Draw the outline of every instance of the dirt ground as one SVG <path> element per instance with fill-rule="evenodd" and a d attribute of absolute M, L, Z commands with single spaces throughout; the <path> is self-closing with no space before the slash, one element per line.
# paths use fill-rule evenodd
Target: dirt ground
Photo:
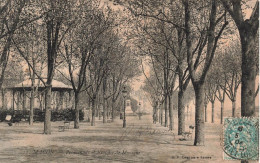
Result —
<path fill-rule="evenodd" d="M 32 126 L 25 124 L 21 124 L 13 126 L 8 126 L 5 122 L 0 123 L 0 162 L 66 162 L 120 162 L 145 162 L 150 163 L 171 162 L 175 163 L 180 162 L 227 162 L 229 163 L 241 161 L 223 161 L 223 151 L 221 145 L 222 126 L 219 124 L 206 123 L 205 146 L 193 146 L 194 130 L 191 140 L 181 141 L 182 136 L 177 136 L 177 121 L 175 121 L 174 131 L 169 133 L 168 128 L 163 127 L 159 124 L 153 124 L 151 115 L 144 115 L 141 120 L 134 116 L 127 116 L 127 126 L 124 130 L 122 127 L 122 121 L 118 117 L 114 123 L 103 124 L 101 120 L 97 120 L 96 126 L 90 126 L 90 122 L 84 122 L 80 123 L 80 129 L 73 129 L 73 122 L 70 129 L 60 133 L 57 128 L 64 122 L 52 122 L 52 135 L 43 135 L 43 123 L 36 123 Z M 188 126 L 195 123 L 191 120 L 187 120 L 186 125 L 186 130 L 188 130 Z"/>

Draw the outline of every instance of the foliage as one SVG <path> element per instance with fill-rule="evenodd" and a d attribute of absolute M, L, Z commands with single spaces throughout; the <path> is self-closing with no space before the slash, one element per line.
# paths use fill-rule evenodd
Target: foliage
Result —
<path fill-rule="evenodd" d="M 75 110 L 71 109 L 64 109 L 62 110 L 52 111 L 51 118 L 52 121 L 60 121 L 64 120 L 67 121 L 73 121 L 75 118 Z M 79 119 L 80 121 L 84 119 L 84 112 L 81 110 L 80 109 L 79 115 Z"/>
<path fill-rule="evenodd" d="M 5 121 L 6 116 L 8 115 L 12 115 L 13 113 L 13 111 L 11 110 L 2 110 L 1 108 L 0 113 L 0 121 L 2 121 L 0 122 Z"/>
<path fill-rule="evenodd" d="M 67 108 L 69 109 L 57 110 L 52 110 L 51 117 L 51 121 L 73 121 L 75 116 L 75 110 L 71 109 Z M 13 110 L 8 109 L 10 110 L 0 110 L 0 121 L 5 121 L 6 115 L 12 115 L 12 117 L 11 121 L 13 120 L 18 122 L 22 119 L 28 120 L 29 115 L 29 111 L 27 110 L 25 113 L 21 110 L 15 110 L 15 112 L 13 112 Z M 44 120 L 44 111 L 41 110 L 36 108 L 35 110 L 34 108 L 34 121 L 43 122 Z M 84 112 L 81 110 L 80 109 L 79 116 L 80 114 L 79 118 L 80 120 L 84 120 Z"/>
<path fill-rule="evenodd" d="M 207 77 L 207 83 L 213 85 L 220 87 L 232 101 L 235 101 L 238 88 L 241 82 L 241 78 L 242 74 L 241 65 L 242 64 L 241 57 L 240 45 L 238 40 L 233 40 L 233 42 L 230 42 L 228 46 L 227 44 L 221 51 L 219 49 L 218 54 L 215 59 L 214 57 L 213 63 L 210 69 L 209 75 Z"/>
<path fill-rule="evenodd" d="M 14 111 L 10 109 L 2 110 L 1 108 L 0 113 L 0 119 L 1 123 L 3 120 L 4 122 L 7 115 L 12 115 L 12 117 L 11 121 L 15 121 L 13 122 L 18 121 L 16 122 L 21 121 L 21 119 L 29 120 L 28 119 L 29 111 L 25 111 L 25 112 L 21 110 L 16 110 Z"/>

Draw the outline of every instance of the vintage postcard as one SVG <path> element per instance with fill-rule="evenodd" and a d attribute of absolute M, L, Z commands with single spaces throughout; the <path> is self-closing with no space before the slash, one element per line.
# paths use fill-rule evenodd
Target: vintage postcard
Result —
<path fill-rule="evenodd" d="M 1 0 L 0 6 L 0 163 L 24 162 L 33 163 L 43 162 L 118 163 L 218 163 L 259 162 L 259 0 L 40 0 Z"/>

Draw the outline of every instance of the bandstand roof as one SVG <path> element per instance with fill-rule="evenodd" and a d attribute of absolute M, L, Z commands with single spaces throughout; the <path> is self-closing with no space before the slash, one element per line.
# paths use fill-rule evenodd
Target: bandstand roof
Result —
<path fill-rule="evenodd" d="M 28 79 L 20 83 L 15 85 L 16 86 L 6 87 L 6 88 L 10 90 L 17 91 L 30 91 L 32 86 L 32 84 L 31 79 Z M 72 90 L 72 86 L 68 85 L 65 84 L 59 81 L 53 79 L 52 82 L 52 91 L 67 91 Z M 35 86 L 38 87 L 39 92 L 40 91 L 44 89 L 45 87 L 45 86 L 41 80 L 37 79 L 35 79 Z M 45 83 L 47 80 L 47 79 L 43 79 Z"/>

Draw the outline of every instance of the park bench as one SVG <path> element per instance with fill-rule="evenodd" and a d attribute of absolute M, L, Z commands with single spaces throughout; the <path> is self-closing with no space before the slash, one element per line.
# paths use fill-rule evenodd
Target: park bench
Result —
<path fill-rule="evenodd" d="M 182 133 L 183 139 L 183 140 L 192 139 L 193 129 L 194 131 L 194 126 L 190 125 L 189 127 L 189 131 L 187 132 Z"/>
<path fill-rule="evenodd" d="M 63 132 L 66 130 L 64 129 L 69 129 L 70 125 L 70 121 L 64 121 L 64 125 L 62 126 L 58 126 L 59 128 L 59 132 Z"/>
<path fill-rule="evenodd" d="M 5 121 L 6 121 L 9 126 L 13 126 L 14 123 L 15 126 L 19 126 L 21 122 L 24 123 L 26 123 L 26 119 L 25 118 L 21 118 L 17 117 L 14 115 L 6 115 Z"/>

